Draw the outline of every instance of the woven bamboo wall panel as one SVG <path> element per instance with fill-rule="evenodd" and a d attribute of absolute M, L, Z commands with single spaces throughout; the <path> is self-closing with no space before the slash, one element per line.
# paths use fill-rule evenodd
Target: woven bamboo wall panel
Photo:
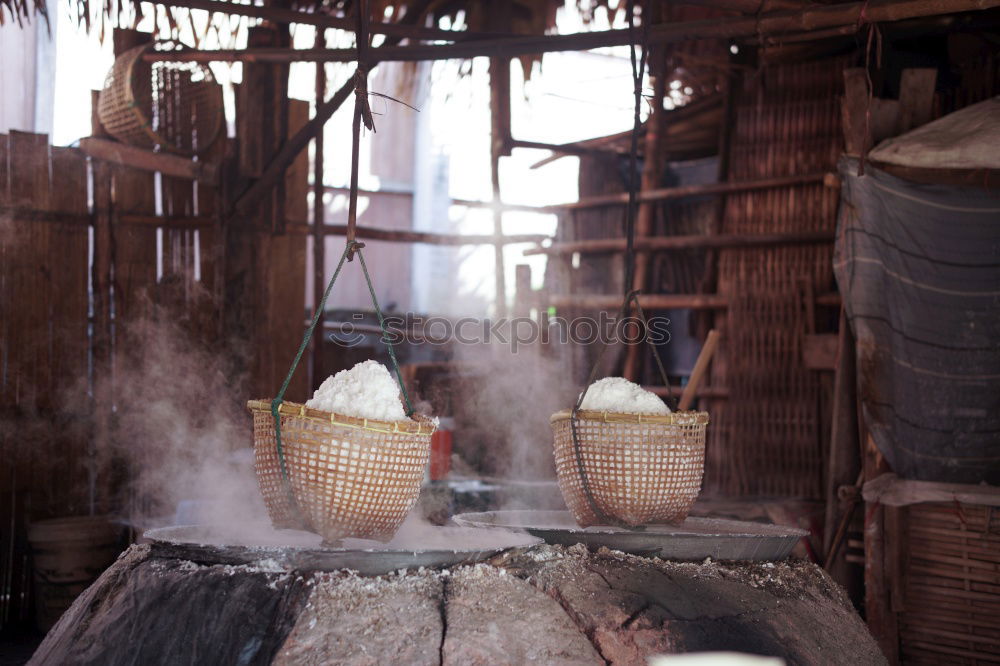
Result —
<path fill-rule="evenodd" d="M 816 295 L 834 290 L 831 244 L 790 247 L 726 249 L 719 251 L 717 289 L 731 304 L 723 317 L 715 322 L 726 340 L 713 367 L 713 383 L 730 388 L 729 400 L 713 401 L 706 469 L 706 488 L 722 494 L 814 498 L 822 497 L 825 453 L 821 411 L 830 409 L 821 398 L 820 376 L 804 367 L 801 350 L 805 334 L 827 331 L 813 304 Z M 729 179 L 733 181 L 832 171 L 842 148 L 839 98 L 845 61 L 836 58 L 810 63 L 776 65 L 745 74 L 734 98 L 736 121 L 731 140 Z M 802 231 L 834 231 L 838 192 L 817 183 L 741 193 L 727 197 L 721 233 L 762 233 Z"/>
<path fill-rule="evenodd" d="M 906 532 L 895 537 L 903 539 L 906 562 L 898 563 L 903 572 L 902 606 L 898 616 L 902 662 L 908 664 L 992 664 L 1000 662 L 1000 507 L 935 503 L 914 505 L 907 508 Z"/>
<path fill-rule="evenodd" d="M 74 149 L 49 147 L 46 135 L 13 132 L 0 137 L 0 400 L 0 525 L 0 628 L 28 620 L 31 592 L 25 528 L 28 518 L 40 519 L 81 510 L 85 494 L 87 428 L 88 281 L 87 164 L 84 156 Z"/>

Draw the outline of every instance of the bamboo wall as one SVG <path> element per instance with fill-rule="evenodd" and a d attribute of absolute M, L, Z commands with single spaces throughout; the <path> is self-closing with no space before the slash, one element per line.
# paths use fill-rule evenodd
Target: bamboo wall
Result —
<path fill-rule="evenodd" d="M 76 150 L 49 147 L 46 135 L 16 132 L 0 136 L 0 462 L 0 626 L 27 619 L 30 579 L 25 542 L 25 523 L 28 518 L 43 518 L 83 510 L 87 498 L 86 473 L 88 442 L 88 263 L 87 162 Z"/>
<path fill-rule="evenodd" d="M 730 307 L 716 322 L 725 342 L 713 368 L 713 383 L 729 388 L 729 400 L 712 401 L 705 488 L 729 495 L 822 498 L 828 431 L 822 426 L 830 405 L 818 372 L 805 368 L 802 345 L 807 334 L 836 330 L 836 311 L 825 311 L 814 306 L 816 295 L 835 291 L 830 243 L 786 247 L 726 249 L 719 252 L 717 292 L 726 296 Z M 735 118 L 730 147 L 728 179 L 732 181 L 833 171 L 843 146 L 839 97 L 842 93 L 845 59 L 835 58 L 806 63 L 771 66 L 743 74 L 734 95 Z M 838 191 L 817 182 L 727 196 L 721 233 L 754 233 L 835 230 Z"/>
<path fill-rule="evenodd" d="M 220 193 L 215 187 L 112 164 L 90 161 L 79 149 L 48 146 L 48 136 L 16 132 L 0 136 L 0 461 L 0 628 L 31 622 L 31 573 L 26 527 L 33 520 L 106 511 L 123 518 L 142 512 L 145 499 L 129 491 L 130 466 L 135 464 L 115 442 L 115 406 L 129 403 L 117 379 L 141 363 L 151 328 L 164 327 L 185 347 L 234 359 L 231 391 L 243 398 L 273 396 L 284 377 L 302 335 L 305 283 L 304 234 L 275 235 L 245 220 L 235 220 L 227 229 L 221 225 Z M 305 155 L 286 174 L 286 211 L 298 221 L 306 219 L 307 159 Z M 304 399 L 308 374 L 302 369 L 288 394 L 290 399 Z M 289 123 L 303 124 L 308 119 L 308 103 L 292 104 Z M 227 149 L 225 137 L 203 159 L 220 160 Z M 95 258 L 104 246 L 99 238 L 107 224 L 107 262 Z M 105 316 L 95 285 L 107 284 Z M 101 281 L 99 271 L 106 270 L 111 282 Z M 109 341 L 106 365 L 102 344 Z"/>

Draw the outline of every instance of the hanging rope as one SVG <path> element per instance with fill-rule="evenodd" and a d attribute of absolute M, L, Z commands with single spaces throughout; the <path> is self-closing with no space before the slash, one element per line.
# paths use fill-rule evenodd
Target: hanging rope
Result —
<path fill-rule="evenodd" d="M 280 407 L 290 382 L 322 316 L 331 291 L 346 262 L 352 261 L 356 253 L 359 258 L 370 297 L 380 325 L 382 342 L 386 345 L 395 376 L 405 403 L 407 417 L 412 417 L 414 410 L 403 380 L 394 348 L 389 335 L 384 316 L 378 303 L 375 290 L 361 250 L 365 245 L 355 240 L 357 211 L 360 127 L 362 121 L 368 129 L 374 131 L 368 100 L 367 85 L 367 67 L 364 61 L 367 50 L 367 1 L 361 1 L 357 6 L 358 17 L 357 21 L 358 29 L 357 35 L 359 60 L 356 82 L 352 150 L 351 182 L 348 219 L 345 247 L 336 269 L 327 286 L 311 320 L 285 379 L 271 405 L 271 412 L 275 422 L 276 447 L 283 482 L 291 509 L 307 529 L 312 529 L 312 525 L 296 501 L 287 470 L 281 435 Z M 313 205 L 322 205 L 322 201 L 318 200 Z"/>
<path fill-rule="evenodd" d="M 661 378 L 668 391 L 667 398 L 676 412 L 677 406 L 670 392 L 669 378 L 660 358 L 658 349 L 648 334 L 649 326 L 638 297 L 641 290 L 632 288 L 635 274 L 635 225 L 638 188 L 638 139 L 641 129 L 642 84 L 645 74 L 648 32 L 650 23 L 649 17 L 644 17 L 642 46 L 637 57 L 638 44 L 635 33 L 635 0 L 629 0 L 627 4 L 627 15 L 630 40 L 630 56 L 634 86 L 634 122 L 631 136 L 628 199 L 625 221 L 626 244 L 623 303 L 619 312 L 618 321 L 624 321 L 633 303 L 643 327 L 642 332 L 650 346 Z M 591 386 L 595 380 L 603 357 L 609 345 L 603 345 L 598 353 L 583 390 L 580 394 L 571 413 L 570 425 L 574 449 L 574 455 L 584 494 L 599 523 L 634 529 L 610 516 L 600 508 L 592 493 L 588 476 L 584 467 L 581 447 L 578 435 L 578 413 Z M 654 100 L 658 104 L 662 104 L 662 100 Z"/>

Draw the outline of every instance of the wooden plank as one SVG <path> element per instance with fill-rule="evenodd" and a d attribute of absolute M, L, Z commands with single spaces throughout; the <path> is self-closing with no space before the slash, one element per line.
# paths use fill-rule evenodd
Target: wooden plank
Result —
<path fill-rule="evenodd" d="M 932 118 L 934 94 L 937 76 L 937 68 L 907 68 L 902 71 L 901 77 L 899 101 L 901 106 L 900 127 L 900 132 L 905 132 L 928 123 Z"/>
<path fill-rule="evenodd" d="M 844 78 L 845 90 L 841 108 L 843 133 L 845 142 L 845 151 L 848 155 L 859 156 L 865 153 L 868 146 L 868 126 L 867 122 L 868 96 L 868 87 L 866 74 L 864 68 L 849 68 L 844 70 Z"/>
<path fill-rule="evenodd" d="M 890 583 L 893 578 L 892 569 L 898 564 L 890 558 L 893 551 L 886 532 L 886 512 L 891 509 L 877 503 L 865 505 L 864 547 L 865 551 L 865 598 L 866 618 L 868 626 L 890 664 L 899 664 L 899 640 L 897 618 L 891 607 L 891 594 Z M 871 479 L 888 470 L 888 464 L 878 451 L 870 435 L 866 439 L 864 454 L 864 473 L 866 479 Z"/>
<path fill-rule="evenodd" d="M 287 222 L 300 223 L 307 223 L 309 214 L 308 198 L 309 182 L 309 157 L 306 151 L 302 151 L 295 159 L 288 168 L 285 174 L 285 214 Z M 308 101 L 291 99 L 289 105 L 288 133 L 294 134 L 309 122 L 310 105 Z"/>
<path fill-rule="evenodd" d="M 0 134 L 0 205 L 6 206 L 10 204 L 10 200 L 9 165 L 8 161 L 9 151 L 9 135 L 5 134 Z"/>
<path fill-rule="evenodd" d="M 803 337 L 802 356 L 805 367 L 812 370 L 835 370 L 837 366 L 837 358 L 839 342 L 837 333 L 829 334 L 809 334 Z"/>
<path fill-rule="evenodd" d="M 156 192 L 154 174 L 150 172 L 119 165 L 107 165 L 107 171 L 114 181 L 114 259 L 116 324 L 121 326 L 120 332 L 124 336 L 129 325 L 152 314 L 151 309 L 157 279 L 158 257 L 157 253 L 158 233 L 156 224 L 134 224 L 135 219 L 157 221 L 155 196 Z M 165 206 L 169 206 L 168 197 L 161 195 L 161 199 Z M 160 178 L 160 186 L 168 178 Z M 118 362 L 126 362 L 122 356 Z"/>
<path fill-rule="evenodd" d="M 50 210 L 56 213 L 68 213 L 74 216 L 84 217 L 88 215 L 87 195 L 87 185 L 88 171 L 85 156 L 79 151 L 73 148 L 51 147 L 52 178 L 55 184 L 50 193 Z"/>
<path fill-rule="evenodd" d="M 913 504 L 932 502 L 954 502 L 988 506 L 1000 506 L 1000 487 L 984 485 L 958 484 L 901 479 L 894 474 L 888 473 L 865 483 L 863 493 L 866 501 L 871 502 L 877 501 L 886 506 L 907 506 Z"/>
<path fill-rule="evenodd" d="M 98 514 L 110 510 L 111 492 L 112 420 L 113 397 L 111 343 L 112 331 L 111 308 L 111 291 L 113 239 L 112 222 L 113 210 L 111 165 L 98 161 L 93 168 L 94 236 L 92 271 L 93 299 L 93 321 L 92 350 L 94 385 L 94 429 L 93 444 L 94 458 L 92 462 L 96 495 L 94 509 Z"/>
<path fill-rule="evenodd" d="M 152 151 L 92 136 L 80 139 L 79 148 L 90 157 L 112 163 L 152 172 L 158 171 L 166 175 L 215 185 L 219 182 L 218 165 L 206 162 L 195 161 L 176 155 Z"/>
<path fill-rule="evenodd" d="M 49 210 L 50 178 L 49 166 L 50 162 L 48 136 L 44 134 L 27 133 L 14 130 L 9 134 L 9 151 L 10 205 L 19 205 L 38 210 Z"/>

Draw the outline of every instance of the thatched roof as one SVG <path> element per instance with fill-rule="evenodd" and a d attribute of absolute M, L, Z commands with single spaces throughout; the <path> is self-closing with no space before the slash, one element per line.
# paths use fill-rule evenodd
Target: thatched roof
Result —
<path fill-rule="evenodd" d="M 370 0 L 372 20 L 395 22 L 410 13 L 409 23 L 423 24 L 428 18 L 435 24 L 446 17 L 453 25 L 475 32 L 488 32 L 495 22 L 497 2 L 489 0 Z M 146 14 L 145 10 L 137 0 L 69 0 L 74 17 L 88 30 L 98 30 L 103 38 L 111 27 L 131 28 Z M 564 3 L 560 0 L 514 0 L 504 4 L 510 7 L 509 26 L 504 32 L 527 35 L 538 35 L 554 31 L 556 12 Z M 265 4 L 270 8 L 321 13 L 330 16 L 347 18 L 353 15 L 355 0 L 276 0 Z M 0 24 L 12 17 L 21 24 L 31 20 L 33 14 L 45 17 L 45 0 L 0 0 Z M 164 20 L 173 28 L 190 24 L 189 11 L 182 0 L 158 3 L 157 12 L 164 12 Z M 597 11 L 602 9 L 613 14 L 622 10 L 624 2 L 617 3 L 615 8 L 610 8 L 610 0 L 577 0 L 577 6 L 584 21 L 589 23 Z M 226 1 L 220 0 L 218 11 L 225 12 Z M 414 11 L 419 20 L 413 20 Z"/>

